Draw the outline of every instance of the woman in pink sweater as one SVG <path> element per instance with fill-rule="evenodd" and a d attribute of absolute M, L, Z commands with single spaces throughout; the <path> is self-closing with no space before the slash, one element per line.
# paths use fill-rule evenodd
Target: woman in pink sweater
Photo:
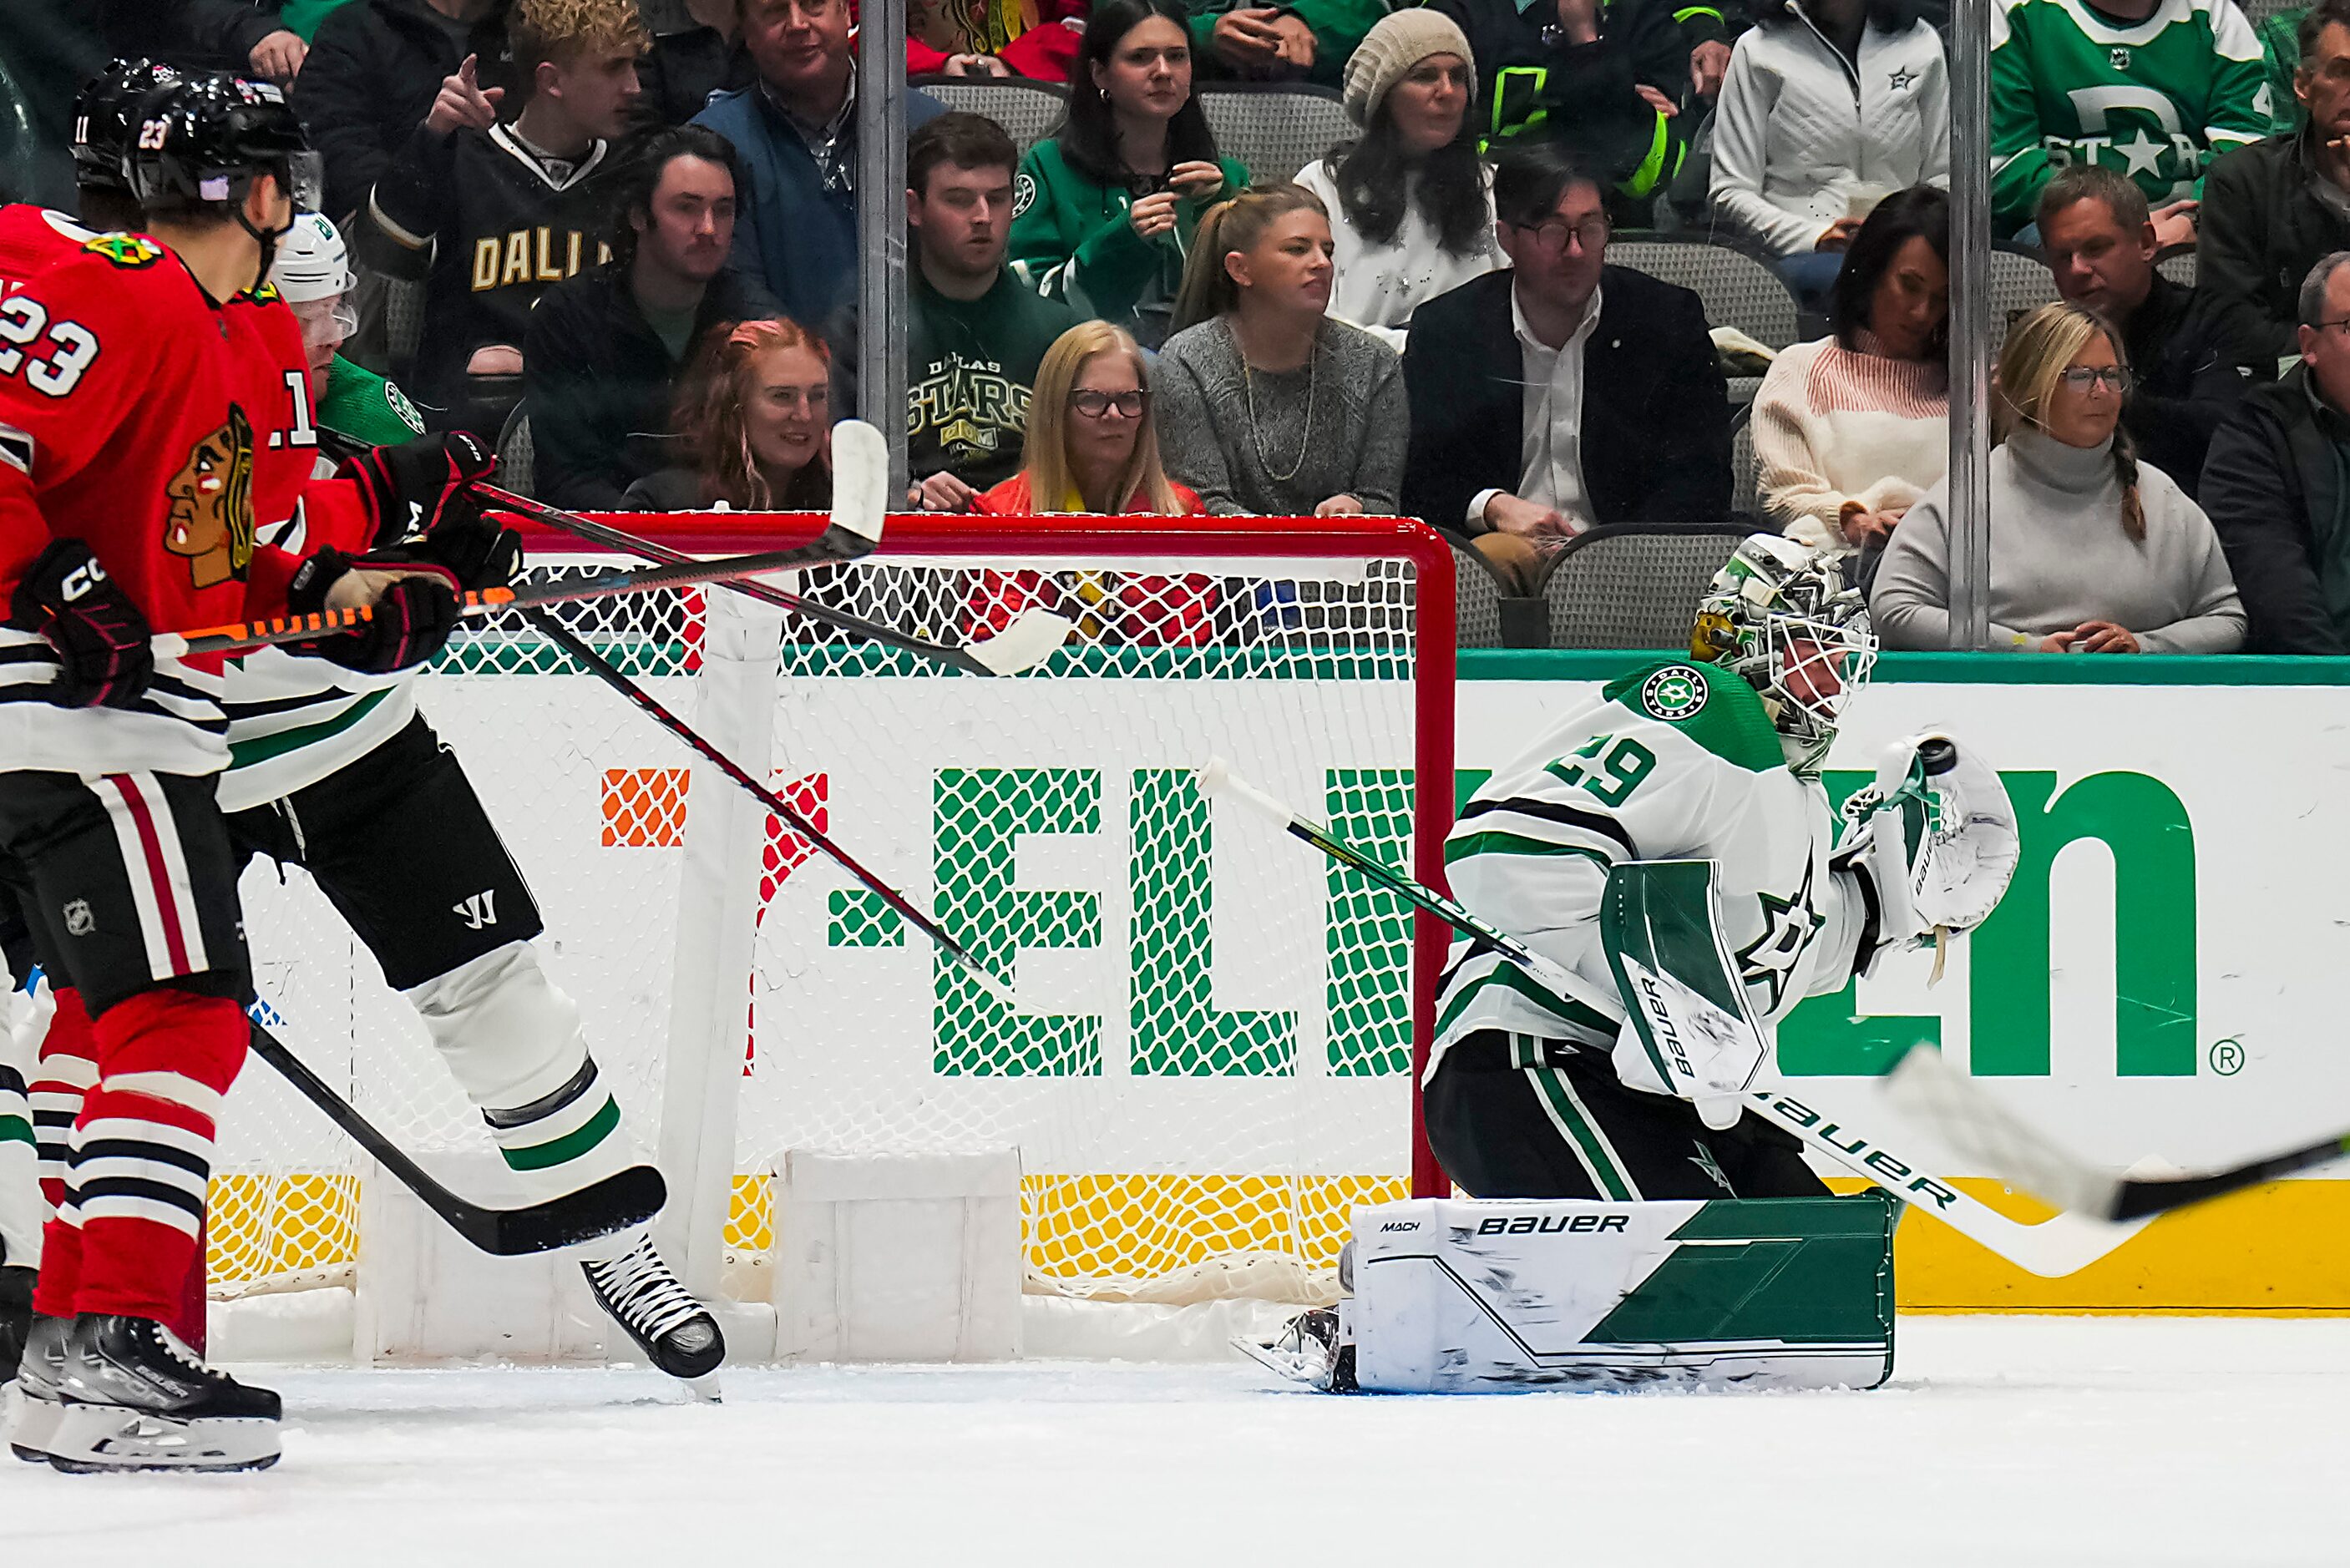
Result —
<path fill-rule="evenodd" d="M 1938 188 L 1918 185 L 1880 202 L 1856 235 L 1834 291 L 1834 336 L 1792 347 L 1779 354 L 1757 394 L 1752 417 L 1759 506 L 1766 522 L 1805 543 L 1839 545 L 1874 556 L 1911 504 L 1943 476 L 1948 461 L 1948 196 Z"/>

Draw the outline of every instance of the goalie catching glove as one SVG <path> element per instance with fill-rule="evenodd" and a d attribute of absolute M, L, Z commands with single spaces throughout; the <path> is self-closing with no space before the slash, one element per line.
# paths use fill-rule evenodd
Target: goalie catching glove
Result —
<path fill-rule="evenodd" d="M 460 618 L 456 578 L 448 568 L 408 550 L 380 551 L 356 556 L 328 547 L 305 559 L 289 584 L 286 596 L 289 611 L 297 616 L 368 607 L 370 618 L 351 630 L 290 646 L 296 651 L 311 654 L 358 672 L 385 674 L 422 663 L 440 652 Z"/>
<path fill-rule="evenodd" d="M 1993 912 L 2013 877 L 2021 844 L 2014 810 L 1999 775 L 1979 754 L 1940 732 L 1927 732 L 1891 742 L 1881 754 L 1875 780 L 1846 803 L 1846 815 L 1861 826 L 1859 834 L 1837 850 L 1838 867 L 1863 870 L 1878 903 L 1877 952 L 1973 930 Z"/>

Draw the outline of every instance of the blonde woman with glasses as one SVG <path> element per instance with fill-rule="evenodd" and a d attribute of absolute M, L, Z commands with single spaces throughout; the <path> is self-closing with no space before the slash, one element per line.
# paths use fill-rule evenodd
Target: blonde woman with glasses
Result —
<path fill-rule="evenodd" d="M 1057 337 L 1040 362 L 1030 403 L 1022 471 L 983 494 L 974 509 L 988 514 L 1076 514 L 1191 515 L 1206 511 L 1200 495 L 1166 476 L 1151 415 L 1152 399 L 1142 354 L 1132 334 L 1097 318 L 1079 323 Z M 1209 639 L 1217 597 L 1212 578 L 1090 573 L 1051 575 L 1029 569 L 982 572 L 966 604 L 966 632 L 973 637 L 1003 628 L 1020 609 L 1039 605 L 1078 618 L 1082 633 L 1129 642 L 1196 644 Z"/>
<path fill-rule="evenodd" d="M 1997 447 L 1991 458 L 1991 646 L 1996 649 L 2103 653 L 2220 653 L 2241 648 L 2248 623 L 2214 529 L 2201 510 L 2161 470 L 2140 462 L 2118 421 L 2132 379 L 2114 334 L 2098 317 L 2069 303 L 2043 306 L 2011 330 L 1997 365 L 1992 417 Z M 1947 479 L 1912 506 L 1887 545 L 1871 595 L 1871 613 L 1887 648 L 1938 650 L 1950 646 Z"/>

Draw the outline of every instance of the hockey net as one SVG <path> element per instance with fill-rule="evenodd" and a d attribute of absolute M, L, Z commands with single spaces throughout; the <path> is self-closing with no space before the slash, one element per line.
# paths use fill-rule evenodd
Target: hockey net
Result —
<path fill-rule="evenodd" d="M 707 1108 L 663 1105 L 685 985 L 715 984 L 734 1129 L 727 1192 L 697 1247 L 723 1249 L 729 1289 L 751 1293 L 775 1235 L 770 1186 L 785 1150 L 1018 1150 L 1030 1289 L 1115 1298 L 1218 1294 L 1233 1263 L 1273 1264 L 1302 1300 L 1322 1295 L 1352 1208 L 1403 1196 L 1434 1171 L 1418 1138 L 1412 1063 L 1430 1031 L 1429 931 L 1398 901 L 1196 790 L 1195 770 L 1212 753 L 1394 862 L 1435 874 L 1451 804 L 1451 583 L 1449 551 L 1420 526 L 1379 520 L 950 519 L 893 516 L 879 555 L 777 581 L 864 618 L 951 645 L 991 632 L 1030 606 L 1067 613 L 1078 628 L 1058 653 L 1026 674 L 984 680 L 784 616 L 780 667 L 750 724 L 719 711 L 705 647 L 716 589 L 612 597 L 558 612 L 589 643 L 738 759 L 766 749 L 774 787 L 1017 987 L 1015 1006 L 995 1001 L 796 833 L 767 820 L 755 871 L 688 853 L 688 824 L 707 792 L 735 788 L 517 618 L 453 641 L 419 692 L 426 717 L 462 759 L 542 906 L 546 965 L 582 1006 L 592 1050 L 648 1149 Z M 303 874 L 256 865 L 244 881 L 259 993 L 287 1042 L 399 1144 L 427 1157 L 487 1149 L 482 1127 L 406 1007 Z M 209 1280 L 214 1299 L 352 1282 L 361 1251 L 361 1158 L 258 1062 L 232 1095 L 211 1201 Z M 807 538 L 814 519 L 721 515 L 615 520 L 695 553 L 737 554 Z M 541 579 L 618 566 L 629 559 L 536 534 L 531 572 Z M 748 979 L 702 980 L 725 919 L 750 920 Z"/>

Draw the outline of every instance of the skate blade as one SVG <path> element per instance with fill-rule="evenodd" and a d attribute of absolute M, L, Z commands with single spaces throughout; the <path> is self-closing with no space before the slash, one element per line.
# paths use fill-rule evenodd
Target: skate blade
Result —
<path fill-rule="evenodd" d="M 194 1473 L 215 1473 L 263 1469 L 274 1465 L 281 1455 L 277 1422 L 258 1418 L 202 1417 L 185 1419 L 120 1406 L 69 1402 L 65 1405 L 49 1438 L 46 1456 L 54 1469 L 70 1474 L 167 1470 Z"/>
<path fill-rule="evenodd" d="M 0 1426 L 5 1426 L 11 1449 L 17 1459 L 30 1463 L 44 1463 L 49 1459 L 48 1447 L 64 1407 L 60 1401 L 51 1398 L 37 1398 L 26 1393 L 19 1381 L 7 1385 L 5 1419 L 0 1419 Z"/>
<path fill-rule="evenodd" d="M 1330 1364 L 1319 1355 L 1308 1356 L 1274 1345 L 1263 1345 L 1243 1336 L 1234 1336 L 1230 1343 L 1254 1362 L 1288 1380 L 1322 1392 L 1331 1392 L 1332 1376 Z"/>

